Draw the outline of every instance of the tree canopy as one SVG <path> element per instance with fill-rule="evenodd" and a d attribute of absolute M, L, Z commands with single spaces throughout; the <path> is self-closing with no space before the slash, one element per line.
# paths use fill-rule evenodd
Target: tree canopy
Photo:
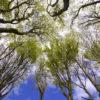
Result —
<path fill-rule="evenodd" d="M 100 74 L 99 76 L 100 68 L 100 0 L 43 0 L 1 0 L 0 3 L 0 100 L 1 100 L 6 96 L 13 90 L 16 85 L 19 85 L 31 75 L 33 75 L 33 80 L 37 81 L 35 86 L 39 90 L 40 96 L 40 100 L 43 100 L 43 98 L 47 88 L 51 85 L 54 85 L 60 88 L 60 92 L 64 95 L 67 100 L 77 100 L 74 91 L 81 90 L 87 95 L 81 95 L 80 99 L 95 100 L 100 97 Z M 96 98 L 92 91 L 88 88 L 89 85 L 95 89 Z M 32 70 L 35 68 L 34 73 Z"/>

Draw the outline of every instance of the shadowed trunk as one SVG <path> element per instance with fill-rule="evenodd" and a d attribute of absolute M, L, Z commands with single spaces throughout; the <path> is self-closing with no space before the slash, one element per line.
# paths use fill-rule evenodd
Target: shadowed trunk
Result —
<path fill-rule="evenodd" d="M 40 95 L 40 100 L 43 100 L 44 93 L 41 92 Z"/>
<path fill-rule="evenodd" d="M 71 77 L 68 66 L 67 65 L 66 63 L 66 69 L 68 77 L 68 100 L 73 100 L 72 90 Z"/>

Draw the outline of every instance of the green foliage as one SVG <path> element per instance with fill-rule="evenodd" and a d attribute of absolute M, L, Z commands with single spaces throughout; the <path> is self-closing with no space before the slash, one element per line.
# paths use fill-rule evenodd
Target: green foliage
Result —
<path fill-rule="evenodd" d="M 100 59 L 100 41 L 94 41 L 89 49 L 85 52 L 84 56 L 88 59 L 95 61 L 99 61 Z"/>
<path fill-rule="evenodd" d="M 7 10 L 8 8 L 9 0 L 0 0 L 0 8 L 5 9 Z"/>
<path fill-rule="evenodd" d="M 78 43 L 75 39 L 74 37 L 67 37 L 65 40 L 65 46 L 66 52 L 67 58 L 66 56 L 67 60 L 68 60 L 72 62 L 73 62 L 76 57 L 78 53 Z"/>
<path fill-rule="evenodd" d="M 32 26 L 38 25 L 36 26 L 40 28 L 41 29 L 37 29 L 42 33 L 44 34 L 42 35 L 49 36 L 52 34 L 55 34 L 56 32 L 56 26 L 52 19 L 51 20 L 50 16 L 43 14 L 44 15 L 40 15 L 37 19 L 37 21 L 35 21 L 35 24 L 34 22 Z"/>
<path fill-rule="evenodd" d="M 41 11 L 45 11 L 45 9 L 43 5 L 41 5 L 43 4 L 39 2 L 41 1 L 37 0 L 35 3 L 35 7 L 37 10 L 43 12 Z"/>
<path fill-rule="evenodd" d="M 47 65 L 49 68 L 52 74 L 55 74 L 55 72 L 60 71 L 64 72 L 65 69 L 66 71 L 66 66 L 67 68 L 70 64 L 74 63 L 74 59 L 75 59 L 78 53 L 78 43 L 75 38 L 71 36 L 67 36 L 65 39 L 61 39 L 57 38 L 53 39 L 53 41 L 51 43 L 50 47 L 48 47 L 46 48 L 47 52 L 48 59 L 47 64 Z"/>
<path fill-rule="evenodd" d="M 6 10 L 10 9 L 9 8 L 9 0 L 0 0 L 0 8 Z M 7 19 L 9 19 L 11 16 L 11 12 L 7 12 L 3 14 L 3 17 Z"/>
<path fill-rule="evenodd" d="M 41 52 L 41 47 L 39 46 L 39 43 L 34 38 L 26 38 L 20 41 L 20 40 L 18 40 L 10 43 L 10 47 L 12 47 L 12 48 L 16 48 L 17 53 L 22 56 L 23 56 L 23 58 L 28 59 L 31 61 L 31 63 L 34 63 Z M 26 39 L 26 40 L 25 39 Z M 20 45 L 20 46 L 19 46 Z M 18 47 L 17 46 L 18 46 Z M 17 47 L 17 48 L 16 47 Z"/>

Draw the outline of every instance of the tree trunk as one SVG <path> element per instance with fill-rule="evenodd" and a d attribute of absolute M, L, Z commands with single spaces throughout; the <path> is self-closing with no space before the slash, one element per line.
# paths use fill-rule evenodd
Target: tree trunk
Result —
<path fill-rule="evenodd" d="M 40 95 L 40 100 L 43 100 L 44 93 L 41 92 Z"/>
<path fill-rule="evenodd" d="M 1 93 L 0 94 L 0 100 L 3 100 L 3 97 Z"/>
<path fill-rule="evenodd" d="M 69 87 L 68 92 L 69 92 L 68 95 L 68 100 L 73 100 L 72 90 L 72 86 L 70 82 L 68 86 L 69 86 L 68 89 Z"/>
<path fill-rule="evenodd" d="M 68 78 L 68 100 L 73 100 L 72 90 L 71 77 L 68 66 L 67 67 L 67 63 L 65 67 L 66 67 L 66 70 Z"/>

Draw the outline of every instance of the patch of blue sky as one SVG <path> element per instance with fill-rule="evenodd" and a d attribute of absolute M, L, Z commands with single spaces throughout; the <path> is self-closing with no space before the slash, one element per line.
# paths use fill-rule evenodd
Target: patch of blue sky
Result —
<path fill-rule="evenodd" d="M 39 93 L 38 89 L 34 86 L 35 84 L 33 83 L 36 83 L 31 80 L 34 79 L 30 77 L 27 81 L 27 82 L 20 85 L 21 86 L 17 88 L 19 89 L 16 88 L 9 93 L 10 94 L 3 99 L 5 100 L 39 100 Z M 44 100 L 66 100 L 66 98 L 60 93 L 58 88 L 54 86 L 49 86 L 51 87 L 48 87 L 44 95 Z"/>
<path fill-rule="evenodd" d="M 27 82 L 24 82 L 24 83 L 19 86 L 21 87 L 16 88 L 9 93 L 10 94 L 3 99 L 5 100 L 39 100 L 39 92 L 35 85 L 35 81 L 33 81 L 33 77 L 29 77 L 27 80 Z M 66 100 L 66 98 L 61 94 L 63 93 L 61 93 L 59 88 L 55 86 L 49 86 L 46 90 L 46 91 L 44 95 L 44 99 L 42 100 Z M 82 97 L 88 98 L 88 96 L 81 88 L 77 87 L 75 88 L 74 88 L 73 92 L 74 100 L 84 100 Z M 98 94 L 95 89 L 92 85 L 90 81 L 87 80 L 87 87 L 88 89 L 94 97 L 95 99 L 93 100 L 100 100 L 99 96 L 98 95 Z"/>

